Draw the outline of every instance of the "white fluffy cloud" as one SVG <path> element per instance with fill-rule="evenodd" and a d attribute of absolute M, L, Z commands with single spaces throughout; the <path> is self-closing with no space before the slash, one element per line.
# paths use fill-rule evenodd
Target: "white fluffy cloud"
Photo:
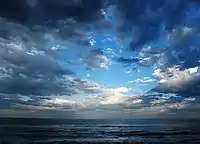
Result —
<path fill-rule="evenodd" d="M 192 79 L 193 74 L 197 73 L 198 67 L 190 68 L 183 71 L 181 71 L 179 67 L 171 67 L 173 68 L 168 68 L 164 71 L 162 71 L 159 69 L 155 69 L 153 75 L 155 78 L 159 80 L 159 83 L 168 84 L 166 85 L 173 84 L 180 84 L 188 81 Z"/>
<path fill-rule="evenodd" d="M 132 81 L 128 81 L 128 83 L 150 83 L 155 81 L 156 80 L 149 77 L 145 77 L 143 78 L 137 78 L 137 79 Z"/>
<path fill-rule="evenodd" d="M 124 87 L 121 87 L 117 88 L 103 88 L 101 91 L 101 93 L 94 97 L 89 100 L 91 102 L 89 103 L 96 104 L 118 104 L 123 103 L 126 99 L 126 93 L 132 90 L 132 89 Z"/>
<path fill-rule="evenodd" d="M 124 87 L 120 87 L 118 88 L 112 88 L 104 89 L 102 95 L 102 101 L 99 103 L 104 104 L 116 104 L 123 103 L 125 99 L 125 98 L 124 94 L 130 91 L 131 89 Z"/>
<path fill-rule="evenodd" d="M 139 107 L 143 107 L 144 106 L 139 104 L 143 101 L 141 97 L 137 96 L 130 95 L 127 93 L 132 91 L 132 89 L 131 88 L 123 87 L 113 88 L 109 88 L 103 87 L 105 88 L 101 88 L 100 93 L 92 93 L 89 95 L 85 96 L 85 98 L 79 96 L 82 96 L 78 94 L 70 97 L 56 97 L 56 96 L 49 99 L 44 99 L 43 101 L 38 108 L 41 110 L 44 109 L 64 111 L 75 111 L 73 112 L 88 111 L 88 110 L 93 111 L 95 110 L 104 111 L 106 108 L 108 112 L 109 111 L 115 110 L 116 111 L 121 111 L 121 112 L 128 108 L 140 105 Z M 29 105 L 28 104 L 27 108 L 36 108 L 36 107 Z"/>
<path fill-rule="evenodd" d="M 68 104 L 66 105 L 73 104 L 76 102 L 70 100 L 59 98 L 54 98 L 56 99 L 46 100 L 46 103 L 54 104 L 63 105 Z"/>

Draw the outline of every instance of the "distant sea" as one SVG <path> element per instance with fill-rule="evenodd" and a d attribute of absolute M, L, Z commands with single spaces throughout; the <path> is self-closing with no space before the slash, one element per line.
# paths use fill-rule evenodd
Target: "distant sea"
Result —
<path fill-rule="evenodd" d="M 100 143 L 117 143 L 144 144 L 200 144 L 200 119 L 190 119 L 186 120 L 180 119 L 173 120 L 161 119 L 123 119 L 96 120 L 76 119 L 33 119 L 25 118 L 27 119 L 19 118 L 0 118 L 0 144 L 68 144 L 72 144 L 83 143 L 87 144 Z"/>

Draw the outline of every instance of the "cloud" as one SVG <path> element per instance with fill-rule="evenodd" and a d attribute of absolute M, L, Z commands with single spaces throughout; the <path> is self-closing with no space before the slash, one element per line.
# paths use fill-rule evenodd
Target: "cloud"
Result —
<path fill-rule="evenodd" d="M 174 68 L 168 68 L 166 71 L 162 72 L 159 69 L 155 70 L 154 74 L 153 74 L 159 81 L 158 86 L 157 86 L 150 91 L 154 91 L 164 93 L 175 93 L 179 95 L 188 97 L 193 96 L 199 97 L 199 92 L 196 90 L 200 87 L 199 84 L 199 74 L 197 74 L 198 67 L 192 68 L 182 71 L 181 72 L 180 68 L 172 67 Z"/>
<path fill-rule="evenodd" d="M 101 11 L 105 5 L 105 1 L 99 0 L 94 1 L 90 0 L 72 0 L 64 1 L 66 0 L 61 0 L 57 2 L 53 0 L 46 1 L 30 0 L 21 0 L 20 3 L 13 2 L 12 0 L 8 0 L 6 3 L 2 3 L 0 7 L 0 17 L 7 20 L 18 24 L 28 28 L 37 33 L 37 38 L 41 40 L 41 42 L 47 41 L 50 43 L 58 42 L 62 41 L 67 42 L 68 47 L 72 45 L 69 42 L 75 43 L 84 47 L 88 47 L 93 46 L 91 42 L 93 39 L 92 33 L 106 29 L 110 29 L 112 26 L 110 22 L 105 19 Z M 6 35 L 5 31 L 0 33 Z M 18 12 L 16 14 L 13 10 Z M 12 7 L 13 4 L 16 7 Z"/>
<path fill-rule="evenodd" d="M 173 0 L 166 1 L 147 1 L 143 2 L 138 0 L 134 1 L 129 0 L 124 3 L 124 2 L 120 0 L 116 2 L 117 8 L 117 13 L 121 20 L 119 25 L 118 32 L 123 35 L 122 41 L 129 43 L 130 41 L 130 45 L 127 49 L 133 52 L 133 57 L 120 57 L 117 61 L 129 67 L 135 69 L 142 67 L 151 67 L 149 66 L 159 67 L 160 69 L 164 69 L 179 65 L 182 70 L 188 69 L 194 67 L 199 66 L 200 59 L 199 41 L 198 43 L 199 31 L 199 14 L 199 6 L 196 1 L 187 0 L 183 1 L 178 1 L 174 2 Z M 178 19 L 173 18 L 175 12 L 178 18 Z"/>
<path fill-rule="evenodd" d="M 189 9 L 191 4 L 195 3 L 195 1 L 186 0 L 184 1 L 178 1 L 174 2 L 173 0 L 166 0 L 162 1 L 162 2 L 158 0 L 150 1 L 151 0 L 146 1 L 142 1 L 136 0 L 137 1 L 128 0 L 125 2 L 122 0 L 118 0 L 116 6 L 117 4 L 117 9 L 121 16 L 123 21 L 119 29 L 118 28 L 119 33 L 124 33 L 129 34 L 132 39 L 131 43 L 130 44 L 130 49 L 134 51 L 138 50 L 146 44 L 155 41 L 159 38 L 161 34 L 165 33 L 165 31 L 170 31 L 175 27 L 181 24 L 184 19 L 186 16 L 185 10 L 186 11 Z M 164 32 L 163 28 L 164 26 L 165 30 Z"/>
<path fill-rule="evenodd" d="M 60 105 L 71 104 L 75 103 L 74 102 L 69 100 L 58 98 L 55 99 L 51 100 L 53 99 L 49 100 L 46 100 L 47 103 Z"/>
<path fill-rule="evenodd" d="M 117 59 L 117 61 L 125 64 L 131 64 L 136 63 L 140 61 L 138 58 L 127 58 L 121 57 Z"/>
<path fill-rule="evenodd" d="M 107 69 L 109 67 L 110 63 L 110 62 L 109 58 L 105 55 L 103 51 L 99 50 L 92 50 L 94 51 L 90 51 L 90 52 L 85 59 L 85 61 L 86 67 L 91 68 L 102 68 Z"/>
<path fill-rule="evenodd" d="M 28 0 L 26 1 L 28 5 L 32 8 L 34 8 L 36 5 L 37 7 L 38 1 L 39 0 Z"/>
<path fill-rule="evenodd" d="M 5 38 L 2 34 L 0 37 L 0 48 L 1 46 L 0 55 L 0 89 L 1 93 L 8 94 L 36 95 L 42 95 L 44 96 L 56 94 L 67 95 L 74 93 L 68 86 L 68 83 L 61 83 L 60 79 L 70 75 L 74 75 L 74 72 L 65 67 L 61 66 L 60 57 L 58 53 L 59 50 L 54 50 L 49 47 L 35 37 L 34 33 L 33 33 L 27 28 L 21 25 L 17 24 L 1 19 L 2 21 L 2 26 L 0 29 L 4 31 L 7 36 Z"/>
<path fill-rule="evenodd" d="M 175 65 L 180 65 L 181 69 L 186 69 L 194 67 L 199 66 L 199 56 L 200 52 L 199 48 L 199 44 L 196 40 L 197 36 L 198 38 L 199 28 L 196 26 L 198 22 L 195 22 L 197 23 L 192 25 L 194 26 L 181 26 L 174 28 L 172 32 L 168 34 L 168 42 L 171 44 L 167 46 L 166 49 L 163 54 L 164 62 L 164 66 L 167 67 L 171 67 Z M 198 18 L 195 20 L 198 21 Z"/>
<path fill-rule="evenodd" d="M 16 76 L 13 78 L 7 78 L 0 81 L 1 89 L 0 87 L 1 93 L 8 94 L 13 94 L 32 95 L 36 95 L 36 96 L 40 95 L 47 96 L 55 94 L 66 95 L 70 95 L 76 92 L 64 83 L 59 83 L 58 81 L 54 81 L 42 79 L 23 78 L 19 77 L 21 76 Z"/>
<path fill-rule="evenodd" d="M 186 70 L 182 71 L 181 71 L 179 66 L 175 66 L 171 68 L 168 68 L 164 71 L 159 70 L 161 69 L 155 69 L 153 74 L 152 75 L 159 80 L 159 83 L 163 83 L 167 81 L 170 82 L 174 82 L 187 81 L 185 80 L 190 79 L 193 74 L 197 73 L 198 67 L 190 68 Z"/>
<path fill-rule="evenodd" d="M 166 104 L 165 107 L 160 111 L 165 112 L 169 112 L 167 113 L 174 111 L 180 110 L 186 108 L 186 105 L 183 103 L 174 103 L 170 104 Z"/>
<path fill-rule="evenodd" d="M 73 82 L 66 79 L 67 75 L 74 75 L 74 72 L 73 72 L 61 64 L 66 59 L 61 58 L 60 51 L 65 51 L 59 43 L 55 46 L 49 46 L 47 41 L 55 41 L 56 34 L 51 34 L 51 30 L 49 33 L 50 38 L 44 37 L 40 35 L 46 32 L 42 30 L 31 31 L 29 28 L 14 22 L 1 18 L 0 20 L 2 25 L 0 29 L 1 33 L 0 36 L 0 46 L 2 47 L 0 51 L 0 76 L 1 92 L 7 94 L 39 95 L 55 95 L 53 94 L 70 95 L 76 93 L 76 88 L 81 91 L 86 91 L 90 92 L 95 91 L 95 87 L 90 86 L 88 85 L 92 84 L 87 81 L 83 81 L 76 79 Z M 99 50 L 92 50 L 88 55 L 85 60 L 86 66 L 90 68 L 108 68 L 109 64 L 109 60 L 103 52 Z M 70 21 L 66 21 L 68 23 L 62 23 L 65 21 L 60 21 L 62 26 L 65 24 L 69 28 L 73 26 Z M 74 84 L 75 84 L 73 88 L 69 87 Z M 77 28 L 77 24 L 75 27 Z"/>
<path fill-rule="evenodd" d="M 138 79 L 131 81 L 126 82 L 129 83 L 146 83 L 146 84 L 150 83 L 155 82 L 155 79 L 153 79 L 149 77 L 144 77 L 142 78 L 136 78 Z"/>
<path fill-rule="evenodd" d="M 131 89 L 124 87 L 120 87 L 118 88 L 110 88 L 104 89 L 100 97 L 101 101 L 100 100 L 100 104 L 116 104 L 123 103 L 126 98 L 125 99 L 124 94 L 130 91 Z"/>
<path fill-rule="evenodd" d="M 43 101 L 42 105 L 41 103 L 41 106 L 52 108 L 57 111 L 74 111 L 74 112 L 82 109 L 86 107 L 83 103 L 78 102 L 66 99 L 67 98 L 54 98 L 50 100 L 47 100 Z"/>
<path fill-rule="evenodd" d="M 63 1 L 57 2 L 51 1 L 47 2 L 31 1 L 22 1 L 19 3 L 9 1 L 0 6 L 0 21 L 1 25 L 0 30 L 0 79 L 0 88 L 1 94 L 8 98 L 7 100 L 1 99 L 6 106 L 10 107 L 18 105 L 20 107 L 33 107 L 38 106 L 40 108 L 45 107 L 49 107 L 42 104 L 43 100 L 51 100 L 56 96 L 71 96 L 82 92 L 87 94 L 98 93 L 101 91 L 102 86 L 94 82 L 77 78 L 69 79 L 69 77 L 75 76 L 75 73 L 66 67 L 69 66 L 62 63 L 68 60 L 68 59 L 62 56 L 62 53 L 67 51 L 70 47 L 74 47 L 73 43 L 77 43 L 77 45 L 85 46 L 89 46 L 89 42 L 91 38 L 87 36 L 90 31 L 86 30 L 82 22 L 90 23 L 100 20 L 104 27 L 105 26 L 100 11 L 103 3 L 99 0 L 94 2 L 92 1 L 84 0 L 76 1 L 71 0 L 69 1 Z M 86 58 L 85 63 L 89 68 L 108 68 L 109 64 L 109 60 L 105 54 L 99 51 L 91 51 Z M 27 96 L 31 99 L 26 101 L 20 99 L 18 96 L 23 97 Z M 8 8 L 13 4 L 15 4 L 12 10 Z M 13 13 L 13 9 L 17 9 L 18 13 Z M 102 28 L 99 25 L 98 28 Z M 61 42 L 64 38 L 65 40 Z"/>
<path fill-rule="evenodd" d="M 67 0 L 53 1 L 23 0 L 19 3 L 9 0 L 0 6 L 0 75 L 0 100 L 2 109 L 9 109 L 33 110 L 40 111 L 44 110 L 59 111 L 79 111 L 90 110 L 109 111 L 110 113 L 114 111 L 135 114 L 148 114 L 148 112 L 159 114 L 162 110 L 166 112 L 187 109 L 191 103 L 199 102 L 199 76 L 197 73 L 200 61 L 199 36 L 199 17 L 198 15 L 199 7 L 194 0 L 175 1 L 171 0 L 146 0 L 145 2 L 140 0 L 128 0 L 124 1 L 120 0 L 110 2 L 99 0 Z M 78 70 L 78 74 L 82 73 L 83 66 L 87 69 L 108 69 L 113 64 L 112 60 L 122 64 L 130 70 L 137 70 L 142 67 L 152 67 L 155 69 L 153 75 L 155 79 L 150 77 L 138 78 L 127 83 L 142 84 L 149 84 L 158 80 L 158 85 L 149 92 L 151 93 L 156 92 L 160 94 L 156 94 L 135 96 L 131 89 L 126 87 L 107 87 L 94 81 L 81 78 L 73 71 Z M 98 45 L 106 43 L 106 48 L 109 40 L 108 47 L 105 51 L 103 46 L 97 49 Z M 89 78 L 93 78 L 93 73 L 91 73 Z M 120 48 L 115 49 L 111 47 Z"/>
<path fill-rule="evenodd" d="M 73 18 L 80 21 L 94 20 L 100 17 L 100 10 L 103 6 L 103 2 L 100 0 L 95 1 L 95 2 L 91 0 L 72 0 L 64 1 L 66 0 L 61 0 L 57 2 L 53 0 L 45 1 L 31 0 L 33 1 L 27 0 L 22 0 L 20 3 L 12 1 L 13 0 L 9 0 L 5 3 L 2 3 L 0 9 L 1 17 L 4 17 L 13 21 L 16 21 L 22 24 L 23 23 L 27 25 L 34 24 L 41 24 L 45 22 L 46 21 L 51 21 L 55 22 L 57 20 L 65 18 Z M 14 14 L 13 10 L 19 12 L 15 13 Z M 15 7 L 11 6 L 15 5 Z"/>
<path fill-rule="evenodd" d="M 16 109 L 14 108 L 18 105 L 30 106 L 30 105 L 34 106 L 41 105 L 41 103 L 40 103 L 42 99 L 39 98 L 41 97 L 31 97 L 25 96 L 14 94 L 9 94 L 11 95 L 6 94 L 2 94 L 1 92 L 0 97 L 1 109 Z M 19 110 L 22 108 L 18 108 L 15 110 Z"/>
<path fill-rule="evenodd" d="M 138 96 L 130 93 L 134 90 L 133 89 L 124 87 L 119 87 L 117 88 L 104 88 L 101 93 L 88 99 L 86 102 L 87 107 L 85 107 L 84 111 L 93 111 L 97 109 L 99 111 L 101 111 L 101 113 L 118 113 L 122 116 L 130 116 L 133 114 L 143 116 L 147 114 L 146 111 L 148 109 L 151 107 L 152 109 L 156 106 L 151 105 L 150 101 L 152 101 L 149 98 L 142 95 Z M 150 113 L 154 115 L 152 112 Z M 157 111 L 156 108 L 155 111 Z"/>
<path fill-rule="evenodd" d="M 29 97 L 23 96 L 15 97 L 15 99 L 9 95 L 8 99 L 2 99 L 1 102 L 3 103 L 2 106 L 5 109 L 21 110 L 34 111 L 44 111 L 42 110 L 50 111 L 54 110 L 55 111 L 65 111 L 67 112 L 72 111 L 75 113 L 79 113 L 79 115 L 83 112 L 95 111 L 97 108 L 99 111 L 103 111 L 107 110 L 107 112 L 117 111 L 122 112 L 126 109 L 134 108 L 136 109 L 144 107 L 142 103 L 142 98 L 137 96 L 130 96 L 126 93 L 128 93 L 132 91 L 132 89 L 124 87 L 112 88 L 107 88 L 105 87 L 98 90 L 102 92 L 92 93 L 88 93 L 90 94 L 86 96 L 81 96 L 86 98 L 81 98 L 79 94 L 77 94 L 71 97 L 60 97 L 58 96 L 48 97 L 48 99 L 37 99 L 37 97 Z"/>
<path fill-rule="evenodd" d="M 83 93 L 87 94 L 87 96 L 90 96 L 99 94 L 103 92 L 104 86 L 94 82 L 84 79 L 76 78 L 72 78 L 68 77 L 70 78 L 62 78 L 58 80 L 59 84 L 57 85 L 51 85 L 57 82 L 52 81 L 44 81 L 47 83 L 43 83 L 43 82 L 40 78 L 40 80 L 35 79 L 35 81 L 31 81 L 28 78 L 26 82 L 22 79 L 18 79 L 20 80 L 13 82 L 12 78 L 11 77 L 12 82 L 8 81 L 8 79 L 4 79 L 3 78 L 4 82 L 2 80 L 0 91 L 1 89 L 0 100 L 2 104 L 2 108 L 7 109 L 5 108 L 11 109 L 22 110 L 20 109 L 27 110 L 41 110 L 45 109 L 52 110 L 58 110 L 63 111 L 68 110 L 75 111 L 79 109 L 83 108 L 87 105 L 85 105 L 83 100 L 80 100 L 83 102 L 76 102 L 83 98 L 81 98 L 81 93 L 83 96 Z M 69 98 L 73 98 L 73 96 L 76 101 L 68 100 Z M 119 89 L 119 91 L 126 91 L 123 89 Z M 9 83 L 9 89 L 8 87 L 7 89 L 8 85 Z M 48 87 L 48 86 L 52 86 L 53 87 Z M 17 79 L 16 77 L 15 80 Z"/>
<path fill-rule="evenodd" d="M 152 53 L 147 53 L 149 52 L 144 50 L 146 49 L 145 48 L 141 49 L 140 53 L 134 58 L 129 58 L 121 57 L 115 60 L 118 62 L 126 66 L 126 67 L 130 67 L 132 69 L 138 69 L 142 67 L 149 67 L 154 65 L 159 59 L 161 55 L 160 53 L 153 53 L 153 50 Z"/>
<path fill-rule="evenodd" d="M 97 105 L 106 104 L 115 104 L 122 103 L 124 100 L 124 93 L 126 93 L 131 90 L 127 89 L 129 88 L 124 87 L 120 87 L 118 88 L 105 88 L 101 89 L 101 93 L 100 93 L 93 97 L 89 99 L 89 103 Z"/>
<path fill-rule="evenodd" d="M 62 49 L 61 47 L 53 48 L 41 37 L 41 39 L 37 38 L 37 33 L 33 32 L 26 27 L 22 25 L 11 22 L 4 19 L 0 19 L 2 23 L 2 27 L 0 29 L 2 32 L 0 35 L 0 48 L 1 46 L 0 55 L 0 89 L 1 93 L 8 94 L 16 94 L 30 96 L 41 96 L 64 95 L 70 95 L 75 94 L 80 91 L 88 93 L 97 92 L 101 87 L 101 86 L 92 82 L 75 78 L 72 80 L 68 79 L 69 76 L 76 75 L 62 63 L 66 60 L 61 56 L 60 50 L 67 52 L 67 49 Z M 92 67 L 99 68 L 106 68 L 108 64 L 107 57 L 100 51 L 91 51 L 90 55 L 87 58 L 87 64 Z"/>
<path fill-rule="evenodd" d="M 200 105 L 197 103 L 194 103 L 190 104 L 178 104 L 174 105 L 174 107 L 178 107 L 178 111 L 177 109 L 170 108 L 172 109 L 170 109 L 166 112 L 165 112 L 168 116 L 174 118 L 172 117 L 177 118 L 177 117 L 184 118 L 198 118 L 199 116 Z"/>
<path fill-rule="evenodd" d="M 74 78 L 75 79 L 70 79 L 68 80 L 72 83 L 71 84 L 70 86 L 79 91 L 81 91 L 89 94 L 96 93 L 100 93 L 104 87 L 104 86 L 94 82 L 90 81 L 86 79 Z"/>

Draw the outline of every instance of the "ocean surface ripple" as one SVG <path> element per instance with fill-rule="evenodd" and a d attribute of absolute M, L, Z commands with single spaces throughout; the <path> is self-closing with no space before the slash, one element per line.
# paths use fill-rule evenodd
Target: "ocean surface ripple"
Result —
<path fill-rule="evenodd" d="M 152 144 L 166 144 L 170 143 L 183 144 L 200 144 L 200 129 L 197 124 L 200 120 L 166 120 L 156 119 L 118 120 L 82 120 L 78 119 L 74 120 L 65 119 L 20 119 L 2 118 L 0 121 L 0 143 L 21 144 L 60 144 L 71 143 L 69 144 L 78 143 L 119 143 Z"/>

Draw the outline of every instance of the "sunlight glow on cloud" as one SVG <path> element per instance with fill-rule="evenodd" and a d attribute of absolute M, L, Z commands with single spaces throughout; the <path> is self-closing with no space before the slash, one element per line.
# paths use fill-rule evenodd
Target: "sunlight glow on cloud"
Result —
<path fill-rule="evenodd" d="M 183 71 L 182 70 L 181 72 L 179 67 L 172 67 L 167 69 L 163 72 L 162 73 L 160 69 L 155 69 L 154 73 L 153 74 L 154 77 L 158 79 L 159 79 L 159 83 L 181 83 L 182 81 L 186 81 L 190 80 L 193 75 L 193 74 L 197 73 L 198 67 L 190 68 Z"/>
<path fill-rule="evenodd" d="M 154 71 L 153 75 L 159 80 L 159 83 L 157 87 L 153 88 L 153 91 L 157 91 L 165 93 L 175 93 L 184 95 L 189 96 L 197 96 L 198 94 L 198 92 L 194 89 L 197 88 L 198 90 L 199 84 L 199 76 L 195 73 L 197 73 L 198 67 L 192 68 L 187 69 L 183 71 L 180 71 L 180 68 L 176 67 L 172 67 L 174 68 L 168 68 L 166 71 L 162 72 L 158 69 Z"/>
<path fill-rule="evenodd" d="M 128 81 L 128 83 L 150 83 L 155 81 L 155 79 L 151 79 L 150 77 L 145 77 L 141 79 L 139 78 L 135 79 L 137 80 L 132 81 Z"/>
<path fill-rule="evenodd" d="M 49 103 L 61 105 L 69 104 L 73 104 L 74 102 L 69 100 L 58 98 L 57 98 L 53 100 L 46 100 L 47 103 Z"/>

